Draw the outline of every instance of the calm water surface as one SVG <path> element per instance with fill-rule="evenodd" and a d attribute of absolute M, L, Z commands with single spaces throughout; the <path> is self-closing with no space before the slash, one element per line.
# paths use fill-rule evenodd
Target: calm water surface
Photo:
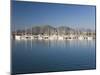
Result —
<path fill-rule="evenodd" d="M 15 73 L 28 73 L 32 72 L 33 73 L 46 72 L 61 71 L 78 70 L 91 69 L 95 69 L 96 65 L 95 58 L 95 40 L 89 41 L 85 40 L 87 41 L 80 41 L 76 40 L 72 41 L 64 40 L 58 40 L 60 41 L 56 40 L 51 41 L 49 40 L 31 40 L 33 41 L 29 40 L 25 41 L 19 40 L 21 41 L 12 40 L 12 72 Z"/>

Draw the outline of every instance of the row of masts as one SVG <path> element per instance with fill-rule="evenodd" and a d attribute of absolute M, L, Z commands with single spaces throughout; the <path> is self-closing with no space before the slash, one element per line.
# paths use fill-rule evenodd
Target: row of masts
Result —
<path fill-rule="evenodd" d="M 95 33 L 92 33 L 92 32 L 88 34 L 86 33 L 88 32 L 81 32 L 83 33 L 77 32 L 68 32 L 68 34 L 62 34 L 62 35 L 56 32 L 56 34 L 51 34 L 53 35 L 47 34 L 42 34 L 34 35 L 32 32 L 32 29 L 31 32 L 31 33 L 29 33 L 26 31 L 24 33 L 18 34 L 16 31 L 13 35 L 13 39 L 18 40 L 36 40 L 34 39 L 43 40 L 91 40 L 95 39 Z M 26 28 L 24 29 L 26 30 Z M 49 31 L 49 30 L 48 29 L 48 31 Z"/>

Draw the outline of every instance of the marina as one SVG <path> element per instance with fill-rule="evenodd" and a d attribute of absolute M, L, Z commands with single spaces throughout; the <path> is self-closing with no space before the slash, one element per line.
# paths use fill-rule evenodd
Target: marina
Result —
<path fill-rule="evenodd" d="M 12 32 L 12 35 L 13 39 L 18 40 L 36 40 L 34 39 L 41 40 L 94 40 L 96 38 L 95 35 L 96 37 L 95 30 L 90 29 L 86 29 L 82 30 L 83 29 L 77 29 L 65 26 L 63 26 L 57 27 L 59 28 L 49 25 L 45 25 L 43 26 L 35 26 L 31 28 L 26 28 L 25 26 L 25 29 L 23 29 L 17 30 Z"/>

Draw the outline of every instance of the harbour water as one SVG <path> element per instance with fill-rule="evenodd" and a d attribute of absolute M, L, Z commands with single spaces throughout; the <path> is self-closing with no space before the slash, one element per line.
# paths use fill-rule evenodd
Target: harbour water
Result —
<path fill-rule="evenodd" d="M 12 73 L 18 73 L 16 74 L 25 73 L 33 73 L 48 72 L 63 71 L 67 71 L 80 70 L 95 69 L 96 67 L 96 51 L 95 40 L 12 40 Z"/>

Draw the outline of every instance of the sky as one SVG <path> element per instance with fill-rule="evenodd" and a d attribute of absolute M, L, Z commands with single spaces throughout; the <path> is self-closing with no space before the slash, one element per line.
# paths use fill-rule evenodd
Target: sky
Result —
<path fill-rule="evenodd" d="M 95 18 L 96 8 L 95 6 L 87 5 L 79 5 L 65 4 L 49 3 L 32 2 L 18 1 L 12 1 L 12 3 L 11 8 L 12 6 L 11 13 L 11 29 L 13 30 L 20 29 L 24 29 L 26 27 L 31 28 L 29 27 L 40 25 L 38 26 L 45 25 L 50 25 L 55 27 L 62 26 L 66 26 L 74 28 L 80 28 L 95 29 Z"/>

